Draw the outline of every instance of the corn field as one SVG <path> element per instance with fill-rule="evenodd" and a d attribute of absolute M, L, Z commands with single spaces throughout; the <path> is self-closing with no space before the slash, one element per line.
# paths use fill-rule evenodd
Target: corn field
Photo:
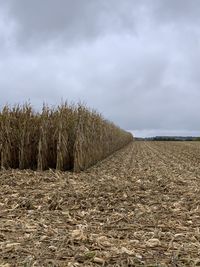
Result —
<path fill-rule="evenodd" d="M 0 112 L 0 158 L 1 168 L 8 169 L 8 168 L 31 169 L 45 170 L 51 168 L 64 171 L 69 170 L 79 171 L 84 170 L 116 151 L 123 147 L 133 140 L 132 135 L 116 126 L 112 123 L 106 120 L 98 113 L 89 109 L 82 105 L 69 105 L 64 103 L 55 108 L 50 108 L 45 104 L 41 112 L 35 112 L 30 104 L 18 105 L 13 107 L 5 106 Z"/>

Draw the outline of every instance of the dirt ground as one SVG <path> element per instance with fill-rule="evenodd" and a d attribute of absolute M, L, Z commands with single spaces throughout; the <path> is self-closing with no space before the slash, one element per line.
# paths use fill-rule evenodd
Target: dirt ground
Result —
<path fill-rule="evenodd" d="M 189 266 L 200 266 L 200 142 L 134 142 L 129 145 L 87 171 L 77 174 L 70 172 L 56 172 L 52 170 L 44 172 L 9 170 L 0 172 L 0 266 L 9 267 L 19 266 L 28 267 L 34 266 L 41 267 L 66 266 L 70 267 L 87 266 L 144 266 L 159 267 L 170 266 L 174 267 Z"/>

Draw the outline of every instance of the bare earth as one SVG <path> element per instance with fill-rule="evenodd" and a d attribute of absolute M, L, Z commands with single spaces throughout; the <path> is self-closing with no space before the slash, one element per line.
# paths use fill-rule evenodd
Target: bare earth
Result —
<path fill-rule="evenodd" d="M 0 265 L 5 267 L 18 266 L 28 267 L 33 266 L 71 266 L 171 266 L 175 267 L 188 266 L 200 266 L 200 142 L 134 142 L 89 170 L 80 174 L 49 171 L 43 172 L 9 170 L 0 172 Z"/>

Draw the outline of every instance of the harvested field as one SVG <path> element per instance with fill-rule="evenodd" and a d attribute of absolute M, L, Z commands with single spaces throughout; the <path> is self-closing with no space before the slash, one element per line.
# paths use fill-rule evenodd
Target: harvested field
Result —
<path fill-rule="evenodd" d="M 0 199 L 0 266 L 8 267 L 15 266 L 72 266 L 170 266 L 174 267 L 189 266 L 200 266 L 200 142 L 133 142 L 95 166 L 84 172 L 78 174 L 70 172 L 48 171 L 43 172 L 8 170 L 0 171 L 0 182 L 1 186 Z"/>

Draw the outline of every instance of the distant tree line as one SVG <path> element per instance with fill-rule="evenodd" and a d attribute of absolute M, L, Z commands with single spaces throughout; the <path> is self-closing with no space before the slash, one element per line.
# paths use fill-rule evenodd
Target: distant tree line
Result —
<path fill-rule="evenodd" d="M 185 137 L 181 136 L 156 136 L 154 137 L 142 138 L 138 137 L 138 139 L 136 136 L 135 140 L 142 141 L 200 141 L 200 137 L 195 137 L 189 136 Z"/>

